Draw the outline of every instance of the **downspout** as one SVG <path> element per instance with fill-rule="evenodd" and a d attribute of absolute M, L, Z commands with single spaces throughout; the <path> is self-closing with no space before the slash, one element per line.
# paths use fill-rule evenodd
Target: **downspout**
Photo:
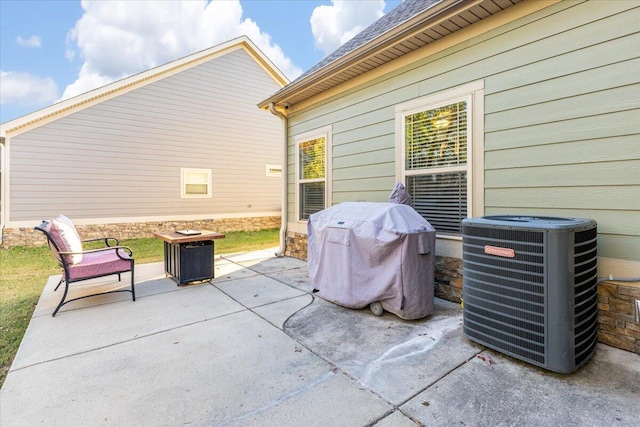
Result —
<path fill-rule="evenodd" d="M 6 174 L 6 169 L 5 165 L 8 164 L 8 161 L 6 153 L 6 137 L 2 136 L 0 138 L 0 246 L 3 242 L 4 230 L 5 226 L 6 206 L 6 199 L 8 191 L 6 191 L 6 186 L 5 182 L 7 181 Z"/>
<path fill-rule="evenodd" d="M 287 117 L 283 114 L 275 109 L 275 105 L 272 101 L 269 105 L 269 111 L 282 120 L 283 134 L 283 138 L 282 177 L 283 178 L 282 193 L 281 221 L 280 234 L 279 241 L 280 239 L 280 246 L 275 255 L 279 257 L 284 255 L 286 243 L 287 218 L 288 210 L 288 184 L 287 180 L 288 176 L 287 166 L 288 158 L 288 124 Z"/>

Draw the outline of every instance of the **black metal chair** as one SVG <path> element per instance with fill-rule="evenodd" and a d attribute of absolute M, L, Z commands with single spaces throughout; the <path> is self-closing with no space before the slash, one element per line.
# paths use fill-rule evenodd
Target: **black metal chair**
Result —
<path fill-rule="evenodd" d="M 33 229 L 41 232 L 46 236 L 48 244 L 62 269 L 62 276 L 54 291 L 57 291 L 61 284 L 66 283 L 61 300 L 51 316 L 55 316 L 62 306 L 70 302 L 89 297 L 119 292 L 131 292 L 133 301 L 135 301 L 134 272 L 134 262 L 131 249 L 125 246 L 120 246 L 117 239 L 109 237 L 79 241 L 74 247 L 81 247 L 83 243 L 102 241 L 106 247 L 89 250 L 69 250 L 69 243 L 56 228 L 56 221 L 44 221 Z M 121 282 L 121 273 L 131 272 L 131 278 L 130 289 L 124 289 L 120 288 L 78 297 L 70 299 L 66 299 L 69 293 L 69 285 L 72 283 L 116 274 Z M 63 218 L 68 221 L 76 234 L 75 229 L 69 219 Z"/>

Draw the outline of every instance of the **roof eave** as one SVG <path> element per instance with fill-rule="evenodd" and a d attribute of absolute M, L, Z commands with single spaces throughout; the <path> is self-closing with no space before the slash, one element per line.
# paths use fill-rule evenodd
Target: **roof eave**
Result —
<path fill-rule="evenodd" d="M 77 111 L 82 108 L 103 101 L 137 87 L 145 83 L 154 81 L 167 75 L 184 69 L 192 64 L 196 64 L 224 54 L 234 49 L 243 48 L 248 51 L 261 66 L 269 73 L 275 81 L 284 86 L 290 81 L 277 67 L 247 36 L 241 36 L 220 44 L 130 76 L 65 100 L 60 101 L 44 108 L 1 124 L 0 125 L 0 136 L 5 137 L 9 134 L 43 122 L 48 119 L 61 116 L 66 113 Z"/>
<path fill-rule="evenodd" d="M 375 52 L 383 49 L 430 23 L 437 20 L 444 15 L 466 9 L 483 0 L 445 0 L 432 6 L 377 37 L 366 43 L 306 77 L 289 85 L 257 105 L 261 108 L 268 108 L 269 104 L 281 105 L 286 102 L 290 96 L 302 90 L 315 84 L 319 81 L 339 72 L 360 61 Z"/>

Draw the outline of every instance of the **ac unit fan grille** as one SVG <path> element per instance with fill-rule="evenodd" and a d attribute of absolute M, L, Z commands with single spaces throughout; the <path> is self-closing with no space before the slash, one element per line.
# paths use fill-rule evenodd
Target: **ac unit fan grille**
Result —
<path fill-rule="evenodd" d="M 539 231 L 488 228 L 464 225 L 463 238 L 463 273 L 465 280 L 464 292 L 465 308 L 465 334 L 480 342 L 514 356 L 523 358 L 544 365 L 546 361 L 544 328 L 546 311 L 544 247 L 544 234 Z M 496 256 L 485 252 L 485 246 L 505 247 L 513 250 L 514 257 Z"/>
<path fill-rule="evenodd" d="M 575 365 L 579 366 L 588 360 L 595 347 L 597 340 L 597 230 L 593 228 L 588 230 L 575 233 L 574 242 L 574 295 L 575 355 Z"/>

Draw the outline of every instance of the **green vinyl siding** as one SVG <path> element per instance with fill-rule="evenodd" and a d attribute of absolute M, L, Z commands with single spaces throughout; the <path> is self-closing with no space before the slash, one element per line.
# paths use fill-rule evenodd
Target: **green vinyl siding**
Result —
<path fill-rule="evenodd" d="M 637 108 L 640 97 L 640 84 L 622 86 L 575 96 L 547 101 L 512 109 L 495 112 L 486 112 L 485 132 L 489 133 L 493 131 L 514 128 L 520 128 L 546 122 L 559 122 L 584 117 L 592 117 L 594 121 L 599 120 L 598 115 Z M 544 89 L 552 95 L 553 87 L 548 86 Z M 585 87 L 586 91 L 592 88 Z"/>
<path fill-rule="evenodd" d="M 564 1 L 392 71 L 357 87 L 353 87 L 291 115 L 289 121 L 290 146 L 295 135 L 317 127 L 333 125 L 332 202 L 337 203 L 352 200 L 387 201 L 395 180 L 395 138 L 394 109 L 396 105 L 480 80 L 484 82 L 484 172 L 484 214 L 512 214 L 566 216 L 592 218 L 598 221 L 599 255 L 607 257 L 634 260 L 640 252 L 640 53 L 640 3 L 631 1 Z"/>
<path fill-rule="evenodd" d="M 543 81 L 520 87 L 513 88 L 504 92 L 495 93 L 485 100 L 486 109 L 490 111 L 498 111 L 511 110 L 530 105 L 543 104 L 555 99 L 570 99 L 583 94 L 586 87 L 590 93 L 596 93 L 600 91 L 609 89 L 611 80 L 615 81 L 622 87 L 636 83 L 637 77 L 627 71 L 629 67 L 640 70 L 640 58 L 620 63 L 617 63 L 592 69 L 566 76 L 561 76 L 553 79 L 554 83 L 554 90 L 549 92 L 549 81 Z M 635 43 L 640 46 L 640 37 L 636 37 Z M 607 78 L 603 79 L 604 74 Z"/>
<path fill-rule="evenodd" d="M 573 140 L 557 144 L 553 142 L 544 144 L 517 146 L 492 151 L 490 156 L 485 159 L 485 168 L 490 169 L 498 169 L 502 167 L 517 168 L 543 166 L 548 165 L 552 162 L 559 164 L 565 163 L 575 165 L 586 163 L 593 164 L 597 162 L 605 162 L 602 164 L 626 160 L 638 156 L 638 141 L 624 135 L 619 136 L 602 137 L 585 140 Z M 609 120 L 610 115 L 603 115 L 603 121 Z M 550 151 L 550 147 L 555 148 Z"/>
<path fill-rule="evenodd" d="M 492 132 L 488 141 L 485 140 L 485 149 L 493 150 L 570 142 L 586 143 L 593 139 L 601 139 L 606 140 L 620 137 L 637 148 L 637 135 L 640 135 L 640 120 L 638 120 L 638 108 L 629 110 L 597 115 L 599 120 L 589 117 L 576 118 L 569 121 L 542 123 L 530 126 L 525 129 L 506 129 Z"/>
<path fill-rule="evenodd" d="M 367 151 L 393 150 L 393 147 L 389 147 L 389 138 L 394 136 L 384 135 L 380 135 L 369 139 L 365 141 L 354 141 L 343 143 L 333 149 L 334 158 L 344 157 L 347 158 L 351 157 Z"/>
<path fill-rule="evenodd" d="M 333 167 L 334 171 L 345 168 L 357 167 L 363 165 L 389 164 L 394 155 L 394 149 L 388 147 L 384 149 L 365 152 L 347 156 L 336 156 L 334 153 L 334 162 Z"/>
<path fill-rule="evenodd" d="M 487 170 L 485 174 L 485 187 L 518 188 L 526 188 L 533 183 L 537 187 L 557 187 L 560 182 L 564 186 L 574 187 L 585 186 L 613 186 L 640 185 L 640 173 L 638 173 L 638 160 L 626 160 L 617 162 L 601 162 L 590 164 L 581 163 L 571 164 L 560 164 L 527 168 L 535 173 L 536 178 L 533 182 L 528 174 L 514 174 L 512 169 L 495 169 Z M 590 173 L 585 176 L 583 172 L 586 166 Z"/>

